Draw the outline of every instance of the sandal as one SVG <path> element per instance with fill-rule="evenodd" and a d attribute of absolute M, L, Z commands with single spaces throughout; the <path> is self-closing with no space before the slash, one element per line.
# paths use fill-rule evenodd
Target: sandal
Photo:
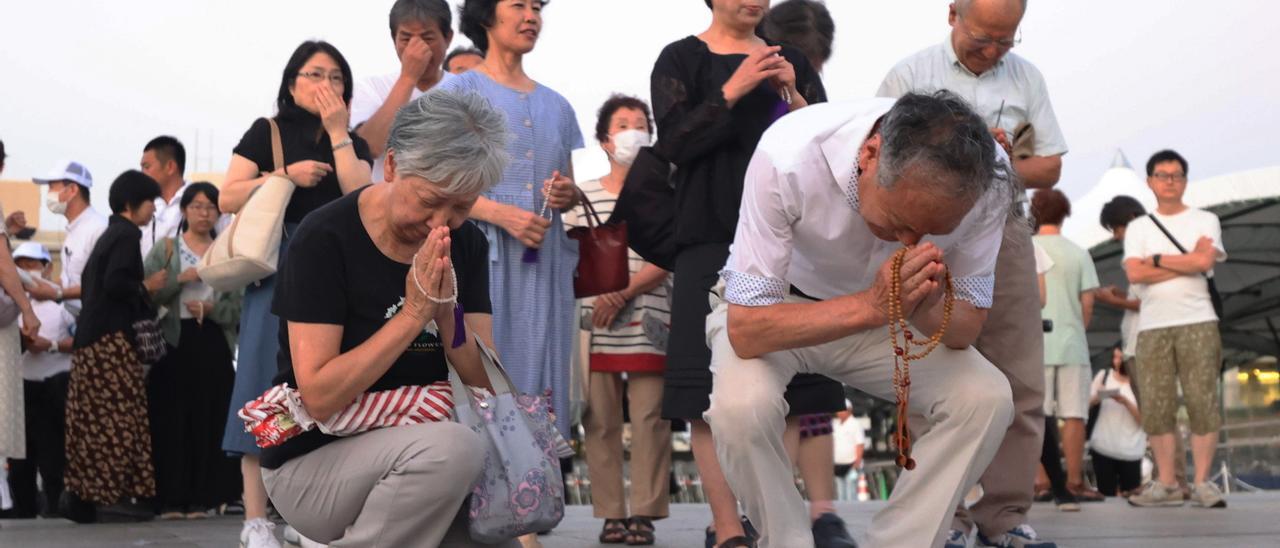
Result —
<path fill-rule="evenodd" d="M 628 535 L 627 520 L 621 519 L 606 519 L 601 533 L 598 539 L 601 544 L 621 544 L 627 542 Z"/>
<path fill-rule="evenodd" d="M 1105 497 L 1099 492 L 1083 484 L 1068 485 L 1068 490 L 1077 498 L 1079 502 L 1101 502 L 1105 501 Z"/>
<path fill-rule="evenodd" d="M 632 517 L 629 521 L 626 538 L 626 544 L 634 546 L 642 546 L 653 545 L 655 542 L 655 528 L 652 519 L 645 517 Z"/>
<path fill-rule="evenodd" d="M 736 536 L 738 537 L 733 537 L 718 545 L 717 548 L 753 548 L 755 546 L 749 538 L 745 536 Z"/>

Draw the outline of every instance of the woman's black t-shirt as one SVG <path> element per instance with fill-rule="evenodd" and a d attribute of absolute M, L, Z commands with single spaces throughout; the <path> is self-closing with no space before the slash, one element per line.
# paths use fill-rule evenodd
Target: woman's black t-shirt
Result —
<path fill-rule="evenodd" d="M 405 284 L 411 266 L 390 259 L 378 249 L 368 234 L 360 218 L 358 202 L 363 188 L 309 214 L 293 237 L 287 257 L 279 270 L 272 310 L 281 320 L 277 383 L 286 383 L 296 388 L 289 346 L 288 321 L 342 325 L 343 329 L 340 351 L 347 352 L 366 341 L 404 306 Z M 468 221 L 451 233 L 451 256 L 459 284 L 459 300 L 465 313 L 492 313 L 488 291 L 488 243 L 484 234 Z M 431 323 L 427 328 L 366 392 L 375 392 L 411 385 L 426 385 L 448 378 L 443 344 Z M 276 447 L 264 449 L 260 463 L 267 468 L 276 468 L 287 461 L 337 439 L 313 429 Z"/>
<path fill-rule="evenodd" d="M 329 172 L 312 188 L 297 187 L 286 209 L 285 223 L 299 223 L 311 212 L 341 197 L 342 193 L 338 178 L 332 145 L 318 118 L 308 113 L 301 111 L 275 117 L 280 130 L 285 166 L 299 161 L 310 160 L 326 163 L 334 167 L 335 171 Z M 232 151 L 237 154 L 255 163 L 260 171 L 270 172 L 275 170 L 270 127 L 266 118 L 259 118 L 252 125 Z M 357 158 L 372 165 L 373 156 L 366 141 L 351 131 L 352 146 Z"/>

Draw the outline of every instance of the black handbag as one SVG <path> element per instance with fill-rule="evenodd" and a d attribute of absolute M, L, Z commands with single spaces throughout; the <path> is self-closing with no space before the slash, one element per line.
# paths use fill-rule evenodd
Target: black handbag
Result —
<path fill-rule="evenodd" d="M 139 362 L 145 365 L 154 365 L 164 358 L 167 353 L 167 344 L 145 287 L 140 287 L 141 293 L 138 300 L 136 320 L 132 323 L 134 348 Z"/>
<path fill-rule="evenodd" d="M 1224 303 L 1216 284 L 1215 280 L 1206 273 L 1200 274 L 1205 277 L 1207 281 L 1208 290 L 1214 311 L 1220 321 L 1225 320 L 1224 311 Z M 1186 254 L 1188 253 L 1186 249 L 1163 225 L 1153 214 L 1148 214 L 1148 217 L 1163 234 L 1168 238 L 1181 253 Z"/>
<path fill-rule="evenodd" d="M 676 254 L 675 231 L 676 197 L 671 181 L 672 165 L 654 151 L 653 147 L 641 147 L 626 177 L 621 191 L 607 224 L 625 222 L 628 228 L 628 245 L 646 261 L 668 271 L 673 269 Z"/>

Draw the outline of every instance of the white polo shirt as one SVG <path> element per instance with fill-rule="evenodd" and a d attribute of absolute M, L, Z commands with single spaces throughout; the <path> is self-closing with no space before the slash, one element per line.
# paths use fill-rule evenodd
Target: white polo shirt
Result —
<path fill-rule="evenodd" d="M 379 75 L 366 78 L 357 83 L 353 92 L 351 107 L 350 126 L 357 127 L 372 117 L 381 107 L 387 99 L 392 89 L 399 78 L 400 72 Z M 376 156 L 372 169 L 372 182 L 384 182 L 384 154 Z M 415 86 L 411 92 L 410 101 L 414 100 L 426 93 Z M 452 73 L 442 70 L 442 76 L 437 86 L 455 77 Z"/>
<path fill-rule="evenodd" d="M 81 276 L 97 241 L 108 225 L 108 219 L 91 206 L 83 211 L 76 219 L 68 224 L 66 230 L 66 235 L 61 252 L 61 282 L 63 287 L 67 288 L 81 285 Z"/>
<path fill-rule="evenodd" d="M 1024 122 L 1030 123 L 1035 132 L 1034 154 L 1038 156 L 1051 156 L 1065 154 L 1068 149 L 1052 107 L 1043 75 L 1033 64 L 1012 52 L 1008 52 L 993 68 L 979 75 L 974 74 L 960 62 L 949 37 L 942 43 L 925 49 L 902 60 L 886 75 L 876 95 L 884 97 L 900 97 L 909 92 L 929 92 L 946 89 L 964 98 L 980 117 L 991 127 L 998 125 L 1012 137 L 1015 129 Z"/>
<path fill-rule="evenodd" d="M 881 265 L 903 246 L 899 243 L 881 240 L 871 233 L 859 210 L 855 156 L 876 121 L 893 107 L 894 99 L 879 98 L 848 102 L 832 102 L 809 106 L 781 118 L 764 133 L 751 160 L 745 176 L 739 223 L 726 267 L 722 273 L 726 283 L 726 301 L 745 306 L 766 306 L 782 302 L 792 285 L 810 297 L 825 299 L 861 292 L 871 286 Z M 982 197 L 951 234 L 923 238 L 941 248 L 955 284 L 956 297 L 980 308 L 991 308 L 996 260 L 1010 204 L 1008 183 L 996 182 L 996 187 Z M 1008 161 L 1001 147 L 994 147 L 1003 161 Z"/>

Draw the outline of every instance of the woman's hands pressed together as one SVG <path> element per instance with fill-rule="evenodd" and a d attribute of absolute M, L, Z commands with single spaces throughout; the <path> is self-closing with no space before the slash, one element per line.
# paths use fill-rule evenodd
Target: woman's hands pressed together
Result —
<path fill-rule="evenodd" d="M 453 309 L 447 304 L 440 302 L 456 298 L 456 292 L 453 284 L 452 265 L 450 256 L 451 242 L 449 227 L 439 227 L 432 230 L 414 257 L 406 282 L 404 311 L 425 325 L 429 321 L 438 317 L 441 312 L 448 314 Z"/>

